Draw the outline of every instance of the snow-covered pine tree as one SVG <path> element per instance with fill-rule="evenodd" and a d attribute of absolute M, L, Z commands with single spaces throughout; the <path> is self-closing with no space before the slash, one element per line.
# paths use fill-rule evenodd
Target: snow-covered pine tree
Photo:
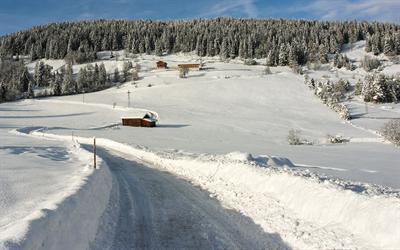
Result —
<path fill-rule="evenodd" d="M 78 75 L 77 85 L 77 89 L 79 93 L 86 91 L 86 90 L 88 87 L 88 73 L 86 67 L 82 67 L 79 72 Z"/>
<path fill-rule="evenodd" d="M 266 65 L 269 66 L 275 66 L 275 62 L 274 55 L 272 50 L 271 49 L 268 53 L 266 60 Z"/>
<path fill-rule="evenodd" d="M 130 79 L 130 71 L 133 67 L 132 62 L 128 61 L 129 62 L 124 62 L 123 69 L 123 76 L 121 81 L 124 82 L 129 81 Z"/>
<path fill-rule="evenodd" d="M 59 81 L 58 80 L 55 80 L 52 85 L 52 92 L 54 96 L 60 96 L 62 94 L 61 85 Z M 55 78 L 57 79 L 57 77 Z"/>
<path fill-rule="evenodd" d="M 38 87 L 44 86 L 44 82 L 43 82 L 45 71 L 44 73 L 45 69 L 44 63 L 45 62 L 41 61 L 37 63 L 36 62 L 34 73 L 34 78 L 36 86 L 40 86 Z"/>
<path fill-rule="evenodd" d="M 89 88 L 92 90 L 98 90 L 99 88 L 99 84 L 100 86 L 99 81 L 100 69 L 97 63 L 96 63 L 94 67 L 92 79 L 92 86 Z"/>
<path fill-rule="evenodd" d="M 289 61 L 288 60 L 288 50 L 286 44 L 282 43 L 279 50 L 279 54 L 278 59 L 279 57 L 278 61 L 279 59 L 279 65 L 284 66 L 288 65 Z"/>
<path fill-rule="evenodd" d="M 328 51 L 327 47 L 323 44 L 322 43 L 319 47 L 319 52 L 318 54 L 319 56 L 318 60 L 323 64 L 327 63 L 328 61 Z"/>
<path fill-rule="evenodd" d="M 73 94 L 77 93 L 77 88 L 76 83 L 73 76 L 73 72 L 72 63 L 68 63 L 66 69 L 62 84 L 62 94 Z"/>
<path fill-rule="evenodd" d="M 27 97 L 29 98 L 33 98 L 34 96 L 34 94 L 33 87 L 34 89 L 33 84 L 34 84 L 31 80 L 28 85 L 27 93 Z"/>
<path fill-rule="evenodd" d="M 120 82 L 120 76 L 119 72 L 118 67 L 116 67 L 113 74 L 113 82 L 115 83 Z"/>
<path fill-rule="evenodd" d="M 373 98 L 374 102 L 380 103 L 385 102 L 387 101 L 388 97 L 388 93 L 386 89 L 386 80 L 384 75 L 382 74 L 376 74 L 375 76 L 374 74 L 373 85 L 373 90 L 374 94 Z"/>
<path fill-rule="evenodd" d="M 162 56 L 163 52 L 162 42 L 161 39 L 157 39 L 159 40 L 156 40 L 155 47 L 155 54 L 158 56 Z"/>
<path fill-rule="evenodd" d="M 391 36 L 387 35 L 384 40 L 384 51 L 383 49 L 384 54 L 388 56 L 392 56 L 396 54 L 396 51 L 394 42 Z"/>
<path fill-rule="evenodd" d="M 26 92 L 28 90 L 28 86 L 30 82 L 30 75 L 28 69 L 23 64 L 19 67 L 22 67 L 22 71 L 19 78 L 20 90 L 22 92 Z"/>
<path fill-rule="evenodd" d="M 100 88 L 104 88 L 107 82 L 107 74 L 106 69 L 104 63 L 101 63 L 99 67 L 99 81 L 98 79 L 99 84 L 98 84 Z"/>
<path fill-rule="evenodd" d="M 374 55 L 379 55 L 381 52 L 380 36 L 377 34 L 376 34 L 372 36 L 372 39 L 371 50 Z"/>
<path fill-rule="evenodd" d="M 222 41 L 220 53 L 220 57 L 224 60 L 228 58 L 229 56 L 229 48 L 228 41 L 225 37 Z"/>
<path fill-rule="evenodd" d="M 371 36 L 368 36 L 366 40 L 365 51 L 367 52 L 371 52 L 372 50 L 372 45 Z"/>

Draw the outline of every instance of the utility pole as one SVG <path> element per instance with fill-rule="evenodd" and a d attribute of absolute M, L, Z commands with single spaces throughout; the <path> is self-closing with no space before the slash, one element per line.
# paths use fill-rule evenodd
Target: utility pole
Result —
<path fill-rule="evenodd" d="M 130 106 L 130 95 L 131 93 L 128 89 L 127 95 L 128 93 L 128 109 Z"/>
<path fill-rule="evenodd" d="M 94 169 L 98 168 L 97 167 L 96 158 L 96 139 L 94 136 L 93 141 L 93 146 L 94 160 L 93 158 L 94 162 Z"/>

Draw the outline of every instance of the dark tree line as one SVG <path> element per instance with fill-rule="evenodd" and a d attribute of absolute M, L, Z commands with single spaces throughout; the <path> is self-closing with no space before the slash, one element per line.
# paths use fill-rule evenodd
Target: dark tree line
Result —
<path fill-rule="evenodd" d="M 77 76 L 72 73 L 72 64 L 92 61 L 96 60 L 96 52 L 107 50 L 126 50 L 133 53 L 144 53 L 161 55 L 165 53 L 186 52 L 196 51 L 199 56 L 219 56 L 224 59 L 240 57 L 250 62 L 252 58 L 266 58 L 266 66 L 289 65 L 295 68 L 308 62 L 328 63 L 328 54 L 335 54 L 334 63 L 338 68 L 342 67 L 351 68 L 351 64 L 347 58 L 339 54 L 343 44 L 366 40 L 366 50 L 375 54 L 384 53 L 389 56 L 400 54 L 400 26 L 395 24 L 372 22 L 328 22 L 297 20 L 251 19 L 218 18 L 210 19 L 166 21 L 138 20 L 134 21 L 112 20 L 103 20 L 56 23 L 40 26 L 0 37 L 0 102 L 33 96 L 34 89 L 43 88 L 48 90 L 47 95 L 63 95 L 98 90 L 110 85 L 112 79 L 115 83 L 138 78 L 138 68 L 131 72 L 132 65 L 125 65 L 122 74 L 117 70 L 109 77 L 103 65 L 90 66 L 81 70 Z M 66 59 L 68 63 L 66 67 L 54 72 L 51 67 L 42 63 L 37 64 L 34 74 L 30 75 L 22 61 L 18 61 L 19 55 L 29 55 L 32 60 L 44 58 L 51 59 Z"/>
<path fill-rule="evenodd" d="M 328 22 L 297 20 L 252 19 L 217 18 L 209 19 L 166 21 L 138 20 L 134 21 L 112 20 L 106 20 L 54 23 L 11 34 L 0 38 L 0 56 L 4 58 L 14 55 L 30 55 L 33 60 L 40 58 L 59 59 L 66 58 L 78 63 L 96 60 L 96 52 L 106 50 L 118 50 L 125 49 L 129 52 L 155 54 L 196 51 L 199 56 L 214 56 L 218 55 L 224 58 L 267 58 L 267 64 L 271 66 L 278 65 L 303 64 L 307 62 L 326 62 L 328 53 L 334 54 L 340 52 L 342 44 L 353 43 L 360 40 L 367 40 L 366 50 L 378 54 L 384 52 L 389 55 L 400 54 L 400 26 L 395 24 L 372 22 Z"/>
<path fill-rule="evenodd" d="M 6 101 L 10 101 L 21 98 L 27 97 L 32 91 L 32 82 L 33 80 L 27 69 L 22 61 L 9 61 L 5 62 L 0 62 L 0 102 Z"/>
<path fill-rule="evenodd" d="M 366 102 L 383 103 L 387 103 L 391 102 L 398 103 L 400 100 L 400 78 L 393 76 L 386 76 L 382 74 L 378 74 L 374 73 L 366 76 L 364 81 L 359 81 L 356 85 L 355 94 L 361 95 L 364 101 Z"/>
<path fill-rule="evenodd" d="M 96 91 L 104 89 L 108 87 L 112 84 L 110 78 L 107 74 L 104 64 L 89 65 L 82 68 L 77 75 L 74 75 L 71 62 L 64 67 L 54 72 L 51 66 L 47 65 L 42 62 L 37 63 L 33 74 L 29 74 L 29 71 L 22 61 L 15 61 L 9 60 L 0 64 L 0 102 L 17 100 L 23 98 L 31 98 L 37 96 L 56 96 L 73 94 Z M 35 95 L 35 89 L 39 91 Z"/>

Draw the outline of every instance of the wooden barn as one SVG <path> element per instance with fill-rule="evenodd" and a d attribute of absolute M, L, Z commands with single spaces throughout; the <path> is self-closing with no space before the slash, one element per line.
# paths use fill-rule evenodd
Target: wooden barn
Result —
<path fill-rule="evenodd" d="M 157 65 L 157 69 L 167 69 L 167 63 L 163 61 L 159 61 L 155 64 Z"/>
<path fill-rule="evenodd" d="M 156 119 L 154 119 L 151 115 L 147 114 L 142 117 L 122 117 L 122 124 L 123 126 L 140 127 L 156 127 Z"/>
<path fill-rule="evenodd" d="M 199 64 L 178 64 L 179 69 L 180 68 L 183 68 L 191 70 L 201 70 L 201 65 Z"/>

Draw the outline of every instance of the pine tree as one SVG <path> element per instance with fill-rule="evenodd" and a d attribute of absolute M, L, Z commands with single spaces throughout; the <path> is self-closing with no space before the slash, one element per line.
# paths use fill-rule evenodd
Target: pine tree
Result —
<path fill-rule="evenodd" d="M 266 65 L 269 66 L 275 66 L 275 62 L 273 52 L 274 51 L 270 50 L 266 59 Z"/>
<path fill-rule="evenodd" d="M 384 75 L 380 74 L 376 75 L 375 76 L 373 82 L 373 90 L 374 94 L 373 99 L 374 101 L 379 103 L 387 101 L 387 92 L 385 88 L 385 83 L 386 79 L 385 79 Z"/>
<path fill-rule="evenodd" d="M 394 37 L 395 37 L 395 42 L 394 40 L 395 45 L 396 53 L 398 56 L 400 53 L 400 32 L 399 32 L 397 33 L 396 33 Z"/>
<path fill-rule="evenodd" d="M 323 44 L 322 43 L 319 47 L 319 63 L 320 61 L 323 65 L 324 64 L 328 62 L 328 51 L 325 45 Z"/>
<path fill-rule="evenodd" d="M 163 52 L 162 43 L 160 39 L 156 41 L 155 46 L 155 54 L 158 56 L 162 56 Z"/>
<path fill-rule="evenodd" d="M 94 90 L 99 89 L 99 84 L 100 86 L 99 82 L 100 76 L 100 69 L 97 63 L 96 63 L 94 67 L 92 83 L 93 86 L 90 88 Z"/>
<path fill-rule="evenodd" d="M 31 61 L 37 60 L 38 59 L 38 55 L 36 54 L 36 50 L 33 44 L 30 51 L 30 55 Z"/>
<path fill-rule="evenodd" d="M 26 67 L 22 65 L 23 69 L 19 79 L 20 87 L 21 85 L 20 91 L 22 92 L 26 92 L 28 90 L 28 86 L 30 82 L 30 75 L 28 71 L 27 67 Z"/>
<path fill-rule="evenodd" d="M 380 46 L 380 37 L 378 35 L 374 35 L 372 38 L 371 45 L 371 51 L 372 51 L 374 55 L 379 55 L 381 53 Z"/>
<path fill-rule="evenodd" d="M 282 43 L 279 51 L 279 65 L 284 66 L 288 65 L 288 52 L 287 47 L 286 45 Z"/>
<path fill-rule="evenodd" d="M 7 95 L 6 90 L 5 84 L 1 83 L 0 84 L 0 102 L 2 102 L 6 101 L 6 93 Z"/>
<path fill-rule="evenodd" d="M 88 73 L 85 67 L 84 67 L 82 68 L 81 68 L 78 74 L 77 86 L 78 92 L 82 93 L 84 90 L 85 92 L 88 87 Z"/>
<path fill-rule="evenodd" d="M 62 94 L 60 82 L 54 81 L 52 85 L 52 91 L 54 96 L 60 96 Z"/>
<path fill-rule="evenodd" d="M 120 77 L 118 68 L 115 68 L 113 76 L 113 80 L 115 83 L 120 82 Z"/>
<path fill-rule="evenodd" d="M 62 90 L 62 94 L 73 94 L 77 93 L 77 88 L 76 83 L 73 77 L 73 70 L 72 65 L 70 62 L 67 66 L 65 73 L 65 76 L 63 77 Z"/>
<path fill-rule="evenodd" d="M 366 41 L 365 50 L 367 52 L 371 52 L 372 50 L 372 44 L 371 37 L 367 37 Z"/>
<path fill-rule="evenodd" d="M 247 52 L 246 43 L 242 41 L 240 41 L 239 46 L 239 57 L 243 59 L 247 58 Z"/>
<path fill-rule="evenodd" d="M 27 97 L 29 98 L 33 98 L 34 96 L 33 86 L 33 82 L 31 81 L 29 81 L 27 92 Z"/>
<path fill-rule="evenodd" d="M 384 42 L 384 51 L 383 51 L 385 55 L 390 56 L 392 56 L 396 54 L 395 51 L 395 45 L 391 37 L 390 36 L 386 36 Z"/>
<path fill-rule="evenodd" d="M 44 78 L 45 71 L 45 67 L 44 62 L 40 61 L 41 62 L 36 63 L 34 74 L 35 82 L 37 87 L 45 86 Z"/>
<path fill-rule="evenodd" d="M 133 67 L 132 62 L 128 61 L 130 62 L 124 62 L 123 69 L 123 77 L 122 82 L 130 81 L 129 80 L 130 76 L 130 72 L 129 72 Z"/>
<path fill-rule="evenodd" d="M 289 65 L 292 67 L 297 67 L 299 65 L 298 62 L 298 58 L 296 49 L 294 47 L 290 47 L 289 50 L 288 61 L 289 59 Z"/>
<path fill-rule="evenodd" d="M 225 37 L 222 41 L 221 47 L 220 56 L 222 59 L 227 59 L 229 56 L 229 47 L 228 42 L 226 38 Z"/>
<path fill-rule="evenodd" d="M 106 85 L 107 79 L 107 74 L 106 69 L 104 63 L 101 63 L 99 69 L 99 84 L 100 88 L 104 87 Z"/>

